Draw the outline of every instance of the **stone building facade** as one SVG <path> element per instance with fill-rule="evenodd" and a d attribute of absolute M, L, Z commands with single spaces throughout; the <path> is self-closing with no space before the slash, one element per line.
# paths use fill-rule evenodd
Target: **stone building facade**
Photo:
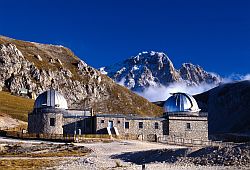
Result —
<path fill-rule="evenodd" d="M 40 110 L 39 112 L 37 111 L 33 111 L 33 114 L 29 114 L 28 119 L 28 127 L 29 133 L 36 133 L 53 134 L 62 134 L 63 132 L 63 127 L 62 129 L 63 123 L 63 113 L 61 112 L 56 111 L 52 110 Z M 41 113 L 40 111 L 42 111 L 42 115 Z"/>
<path fill-rule="evenodd" d="M 188 116 L 170 116 L 168 117 L 169 129 L 169 136 L 182 138 L 189 139 L 196 139 L 207 140 L 208 138 L 208 126 L 207 117 L 205 116 L 194 117 Z"/>
<path fill-rule="evenodd" d="M 133 136 L 138 139 L 152 141 L 156 141 L 159 137 L 164 136 L 178 137 L 188 139 L 197 139 L 208 140 L 208 131 L 207 116 L 201 116 L 196 101 L 189 95 L 182 93 L 178 93 L 174 94 L 166 101 L 164 106 L 165 112 L 162 117 L 143 117 L 135 115 L 113 114 L 93 114 L 93 110 L 72 110 L 68 109 L 66 100 L 63 96 L 54 90 L 49 90 L 39 95 L 35 102 L 33 112 L 28 115 L 28 132 L 31 133 L 60 134 L 73 134 L 77 135 L 86 134 L 107 134 L 120 137 Z"/>
<path fill-rule="evenodd" d="M 109 127 L 111 131 L 111 133 L 117 135 L 121 135 L 125 137 L 128 136 L 135 136 L 141 139 L 142 140 L 156 140 L 158 136 L 162 136 L 164 133 L 164 125 L 166 121 L 165 118 L 143 117 L 136 116 L 134 115 L 112 114 L 97 114 L 99 115 L 95 115 L 95 132 L 98 134 L 102 134 L 106 132 L 108 130 L 105 128 Z"/>

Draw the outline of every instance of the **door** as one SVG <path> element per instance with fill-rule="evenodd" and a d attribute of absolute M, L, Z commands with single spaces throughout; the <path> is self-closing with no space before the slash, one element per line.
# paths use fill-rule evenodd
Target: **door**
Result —
<path fill-rule="evenodd" d="M 108 127 L 111 128 L 113 128 L 113 121 L 109 121 L 108 123 Z"/>

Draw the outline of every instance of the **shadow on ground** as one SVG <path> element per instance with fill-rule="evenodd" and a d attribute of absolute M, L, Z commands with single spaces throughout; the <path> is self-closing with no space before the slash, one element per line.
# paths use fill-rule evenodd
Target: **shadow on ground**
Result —
<path fill-rule="evenodd" d="M 188 151 L 187 147 L 183 149 L 179 149 L 173 150 L 163 149 L 143 151 L 135 152 L 127 152 L 122 154 L 112 155 L 111 158 L 114 159 L 118 159 L 122 160 L 126 162 L 131 162 L 139 165 L 144 164 L 145 164 L 156 162 L 175 163 L 178 159 L 178 157 L 183 157 L 187 155 Z"/>
<path fill-rule="evenodd" d="M 118 159 L 122 160 L 126 162 L 131 162 L 139 165 L 143 164 L 156 163 L 156 162 L 161 163 L 175 163 L 177 162 L 183 164 L 192 164 L 205 166 L 209 165 L 210 166 L 234 166 L 245 167 L 250 168 L 250 146 L 247 142 L 246 144 L 242 144 L 234 146 L 211 146 L 203 148 L 197 149 L 188 148 L 178 149 L 161 149 L 144 151 L 134 152 L 129 152 L 117 155 L 112 155 L 111 158 L 114 159 Z"/>

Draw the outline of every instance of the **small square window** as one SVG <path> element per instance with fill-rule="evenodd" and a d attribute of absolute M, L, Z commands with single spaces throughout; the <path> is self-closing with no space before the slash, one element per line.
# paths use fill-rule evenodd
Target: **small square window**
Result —
<path fill-rule="evenodd" d="M 104 123 L 104 120 L 101 120 L 101 123 Z"/>
<path fill-rule="evenodd" d="M 155 122 L 155 129 L 159 129 L 159 125 L 158 122 Z"/>
<path fill-rule="evenodd" d="M 120 124 L 120 120 L 118 120 L 117 123 Z"/>
<path fill-rule="evenodd" d="M 191 124 L 189 123 L 187 123 L 186 126 L 187 129 L 191 129 Z"/>
<path fill-rule="evenodd" d="M 143 128 L 143 122 L 139 122 L 139 128 Z"/>
<path fill-rule="evenodd" d="M 50 118 L 50 126 L 55 126 L 55 118 Z"/>
<path fill-rule="evenodd" d="M 129 122 L 125 122 L 125 128 L 128 129 L 129 129 Z"/>

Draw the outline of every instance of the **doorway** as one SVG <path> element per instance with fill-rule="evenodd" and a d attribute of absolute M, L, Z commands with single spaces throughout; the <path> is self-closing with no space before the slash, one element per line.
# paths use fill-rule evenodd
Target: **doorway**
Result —
<path fill-rule="evenodd" d="M 109 121 L 108 123 L 108 127 L 111 128 L 113 128 L 113 121 Z"/>

